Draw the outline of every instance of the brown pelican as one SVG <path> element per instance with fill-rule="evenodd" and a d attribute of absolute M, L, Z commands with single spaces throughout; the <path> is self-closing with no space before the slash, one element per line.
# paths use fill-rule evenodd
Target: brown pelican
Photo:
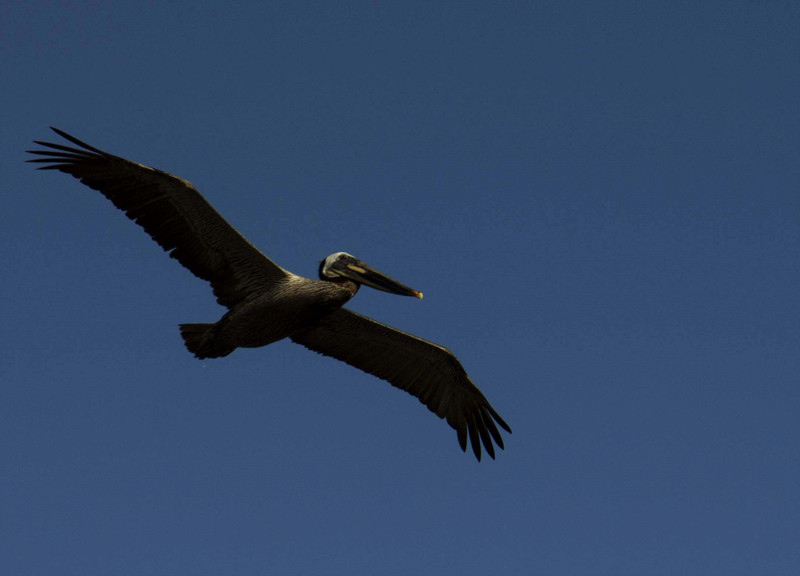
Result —
<path fill-rule="evenodd" d="M 259 347 L 287 338 L 318 353 L 335 358 L 386 381 L 411 394 L 456 430 L 458 441 L 465 452 L 468 436 L 475 456 L 480 460 L 482 443 L 490 457 L 495 458 L 493 442 L 503 449 L 503 442 L 495 422 L 509 433 L 510 429 L 471 380 L 455 356 L 446 348 L 380 323 L 342 307 L 364 285 L 391 293 L 422 298 L 422 293 L 397 282 L 345 252 L 336 252 L 319 263 L 319 281 L 298 276 L 273 263 L 224 220 L 189 182 L 168 173 L 103 152 L 56 128 L 51 129 L 79 148 L 41 141 L 34 141 L 47 149 L 27 151 L 43 158 L 27 160 L 43 164 L 39 169 L 55 169 L 71 175 L 98 191 L 144 229 L 165 251 L 198 277 L 209 282 L 219 304 L 229 309 L 217 323 L 179 325 L 187 349 L 198 358 L 223 357 L 240 347 Z"/>

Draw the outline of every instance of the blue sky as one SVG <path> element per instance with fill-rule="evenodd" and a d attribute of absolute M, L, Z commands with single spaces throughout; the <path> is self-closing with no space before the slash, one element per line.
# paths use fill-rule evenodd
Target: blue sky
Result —
<path fill-rule="evenodd" d="M 0 348 L 0 573 L 37 574 L 797 574 L 800 569 L 800 197 L 800 5 L 794 2 L 391 2 L 93 3 L 6 2 L 0 10 L 2 103 L 0 244 L 4 254 Z M 185 352 L 176 325 L 214 320 L 222 314 L 207 286 L 183 269 L 105 199 L 63 174 L 37 172 L 22 162 L 32 139 L 52 139 L 52 124 L 98 147 L 188 178 L 226 218 L 278 264 L 309 277 L 328 253 L 345 250 L 426 294 L 422 302 L 362 289 L 352 309 L 450 347 L 514 431 L 495 461 L 460 453 L 454 432 L 413 398 L 368 375 L 287 342 L 202 362 Z"/>

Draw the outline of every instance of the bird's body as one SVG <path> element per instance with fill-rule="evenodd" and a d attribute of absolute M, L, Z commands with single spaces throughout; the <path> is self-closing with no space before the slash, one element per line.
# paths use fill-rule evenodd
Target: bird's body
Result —
<path fill-rule="evenodd" d="M 454 355 L 448 349 L 342 308 L 363 285 L 391 293 L 422 298 L 422 294 L 390 278 L 344 252 L 333 253 L 320 263 L 319 280 L 301 277 L 283 269 L 261 253 L 224 220 L 189 182 L 171 174 L 103 152 L 53 127 L 53 131 L 79 147 L 35 141 L 48 149 L 28 151 L 40 157 L 29 161 L 44 164 L 39 168 L 60 170 L 81 180 L 84 184 L 102 193 L 193 274 L 209 282 L 219 303 L 229 309 L 217 322 L 179 325 L 187 349 L 199 358 L 222 357 L 239 348 L 256 348 L 287 338 L 323 355 L 331 356 L 387 381 L 413 395 L 456 430 L 461 447 L 465 450 L 468 437 L 475 455 L 480 461 L 481 443 L 494 458 L 494 444 L 504 446 L 495 422 L 510 434 L 511 430 L 470 379 Z"/>
<path fill-rule="evenodd" d="M 236 348 L 257 348 L 293 336 L 314 325 L 322 318 L 342 306 L 356 294 L 358 287 L 354 282 L 339 283 L 316 280 L 291 274 L 272 285 L 264 293 L 236 305 L 214 324 L 182 324 L 181 329 L 188 349 L 200 358 L 227 356 Z"/>

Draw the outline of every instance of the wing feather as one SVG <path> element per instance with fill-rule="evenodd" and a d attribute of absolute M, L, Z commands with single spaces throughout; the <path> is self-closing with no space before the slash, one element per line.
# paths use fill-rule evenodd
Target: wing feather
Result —
<path fill-rule="evenodd" d="M 221 305 L 231 308 L 268 284 L 274 283 L 288 276 L 287 272 L 267 258 L 230 225 L 203 197 L 190 182 L 170 174 L 99 150 L 56 128 L 52 130 L 79 148 L 41 141 L 34 142 L 48 149 L 27 151 L 42 158 L 35 158 L 27 161 L 41 164 L 40 169 L 58 170 L 74 176 L 86 185 L 100 192 L 131 219 L 141 226 L 160 246 L 196 276 L 211 283 L 216 298 Z"/>
<path fill-rule="evenodd" d="M 495 455 L 492 439 L 502 450 L 503 442 L 495 423 L 511 434 L 511 429 L 490 405 L 482 393 L 472 382 L 455 356 L 447 349 L 343 308 L 330 314 L 312 328 L 291 337 L 293 341 L 321 354 L 333 357 L 361 370 L 376 376 L 413 395 L 456 430 L 460 446 L 465 452 L 468 437 L 477 460 L 481 459 L 481 442 L 492 459 Z"/>

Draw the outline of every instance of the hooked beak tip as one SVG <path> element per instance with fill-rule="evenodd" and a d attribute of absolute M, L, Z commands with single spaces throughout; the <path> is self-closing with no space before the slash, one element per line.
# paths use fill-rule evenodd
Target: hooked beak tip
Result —
<path fill-rule="evenodd" d="M 421 292 L 415 291 L 415 294 L 414 294 L 418 299 L 422 300 L 423 298 L 423 293 Z"/>

